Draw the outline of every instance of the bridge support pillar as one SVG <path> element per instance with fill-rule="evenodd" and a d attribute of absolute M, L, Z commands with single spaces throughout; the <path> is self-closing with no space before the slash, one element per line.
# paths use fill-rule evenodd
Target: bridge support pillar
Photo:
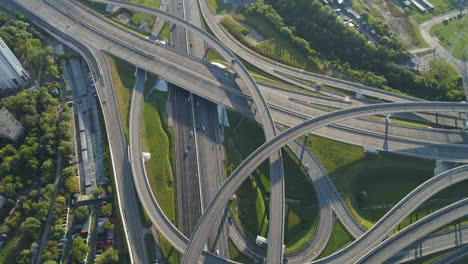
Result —
<path fill-rule="evenodd" d="M 434 170 L 434 175 L 437 175 L 446 171 L 452 168 L 454 163 L 441 160 L 436 160 L 436 164 Z"/>

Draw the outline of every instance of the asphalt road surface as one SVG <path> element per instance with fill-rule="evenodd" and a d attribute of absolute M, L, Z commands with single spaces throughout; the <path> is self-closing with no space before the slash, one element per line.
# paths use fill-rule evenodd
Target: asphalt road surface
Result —
<path fill-rule="evenodd" d="M 177 186 L 178 206 L 178 221 L 179 229 L 188 237 L 190 237 L 195 228 L 197 222 L 201 214 L 201 210 L 199 186 L 199 182 L 197 172 L 197 165 L 192 116 L 191 95 L 190 93 L 178 87 L 171 86 L 171 98 L 173 110 L 173 119 L 175 131 L 176 161 Z"/>

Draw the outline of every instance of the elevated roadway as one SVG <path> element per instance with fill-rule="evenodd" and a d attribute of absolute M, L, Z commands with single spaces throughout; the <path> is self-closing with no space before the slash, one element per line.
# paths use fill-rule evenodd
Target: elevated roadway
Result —
<path fill-rule="evenodd" d="M 147 254 L 143 239 L 143 234 L 141 228 L 141 222 L 134 187 L 128 162 L 127 148 L 121 127 L 119 113 L 117 109 L 112 80 L 108 78 L 111 74 L 101 74 L 108 70 L 105 57 L 97 50 L 75 39 L 51 26 L 41 18 L 37 16 L 33 11 L 40 3 L 25 8 L 23 5 L 18 5 L 15 1 L 1 0 L 0 4 L 11 11 L 27 14 L 28 19 L 50 34 L 54 36 L 63 43 L 73 49 L 87 61 L 93 75 L 99 100 L 101 103 L 109 146 L 113 172 L 116 183 L 116 193 L 119 205 L 118 207 L 122 220 L 124 232 L 130 260 L 134 263 L 143 263 L 147 262 Z"/>
<path fill-rule="evenodd" d="M 201 29 L 183 20 L 165 12 L 161 12 L 160 16 L 170 21 L 186 28 L 203 38 L 206 42 L 217 50 L 225 60 L 231 61 L 231 65 L 250 93 L 256 106 L 258 117 L 262 123 L 266 140 L 272 138 L 276 133 L 275 126 L 267 105 L 258 88 L 254 80 L 245 68 L 236 58 L 232 52 L 210 35 L 206 33 Z M 269 245 L 269 247 L 276 250 L 268 250 L 269 254 L 268 258 L 274 263 L 282 259 L 282 249 L 284 235 L 283 231 L 284 219 L 284 183 L 281 156 L 281 152 L 277 151 L 270 159 L 271 176 L 270 174 L 271 188 L 270 204 L 274 205 L 270 211 L 270 219 L 269 238 L 273 241 Z M 51 8 L 56 10 L 49 10 L 49 14 L 53 17 L 57 12 L 61 13 L 63 20 L 72 19 L 73 23 L 65 25 L 67 30 L 70 30 L 71 26 L 81 25 L 88 29 L 90 34 L 85 34 L 85 32 L 76 32 L 80 37 L 88 38 L 98 32 L 104 35 L 106 39 L 110 39 L 117 43 L 117 47 L 127 47 L 134 51 L 134 47 L 130 46 L 124 41 L 131 39 L 131 35 L 124 32 L 122 38 L 117 38 L 113 35 L 104 33 L 103 27 L 108 27 L 112 25 L 96 16 L 92 15 L 78 6 L 75 1 L 49 0 L 44 0 L 44 2 L 36 2 L 38 9 L 47 9 L 46 5 L 49 4 Z M 201 60 L 197 62 L 205 65 L 198 69 L 195 65 L 188 65 L 182 62 L 187 55 L 180 53 L 159 52 L 159 56 L 152 55 L 150 59 L 165 62 L 159 64 L 159 67 L 140 67 L 144 69 L 161 69 L 163 65 L 171 65 L 171 71 L 184 68 L 178 65 L 184 65 L 185 68 L 201 70 L 205 69 L 207 74 L 214 77 L 207 67 Z M 178 84 L 185 82 L 188 87 L 201 82 L 190 83 L 190 80 L 194 80 L 195 71 L 190 74 L 186 79 L 181 76 L 175 76 L 179 81 L 173 82 Z M 161 76 L 171 76 L 175 77 L 174 72 L 162 72 L 162 74 L 155 73 Z M 144 57 L 145 49 L 138 49 L 137 54 Z M 112 53 L 116 46 L 109 46 L 108 51 Z M 146 46 L 150 49 L 156 47 L 148 42 Z M 124 56 L 124 59 L 131 61 L 132 58 Z M 162 59 L 168 55 L 172 58 Z M 28 0 L 17 0 L 22 3 Z M 62 23 L 56 23 L 52 26 L 57 26 Z M 114 29 L 114 33 L 122 31 Z M 97 23 L 90 24 L 94 19 Z M 94 38 L 92 42 L 98 42 Z M 203 87 L 203 84 L 196 87 Z M 196 61 L 193 57 L 191 61 Z"/>
<path fill-rule="evenodd" d="M 214 66 L 168 48 L 154 45 L 146 40 L 140 39 L 99 18 L 73 6 L 69 8 L 74 15 L 79 17 L 80 21 L 94 22 L 99 29 L 92 30 L 87 26 L 77 23 L 73 19 L 65 18 L 55 11 L 49 11 L 46 19 L 60 30 L 74 36 L 80 36 L 80 41 L 85 41 L 91 45 L 127 60 L 141 68 L 147 70 L 164 77 L 169 81 L 189 90 L 194 91 L 199 95 L 212 101 L 236 109 L 249 109 L 245 102 L 245 98 L 234 96 L 240 92 L 221 83 L 231 83 L 224 77 L 224 73 L 220 73 L 213 68 Z M 410 153 L 421 146 L 421 144 L 411 145 L 406 139 L 404 143 L 400 140 L 398 144 L 392 144 L 392 138 L 386 139 L 386 135 L 369 135 L 353 128 L 345 133 L 342 129 L 334 133 L 333 137 L 344 142 L 351 142 L 378 149 L 383 149 L 386 145 L 391 152 L 393 147 L 397 150 L 406 150 L 400 153 Z M 439 153 L 445 153 L 449 155 L 466 152 L 463 150 L 451 152 L 437 150 L 438 146 L 431 146 L 433 151 L 414 153 L 420 156 L 437 155 L 431 158 L 437 158 L 450 160 L 450 157 L 438 157 Z M 290 125 L 291 116 L 295 112 L 282 110 L 276 121 Z M 112 36 L 119 36 L 117 44 L 109 45 L 108 43 L 116 40 L 104 32 L 112 32 Z M 289 103 L 284 106 L 299 108 L 298 104 Z M 38 14 L 47 7 L 43 5 L 37 8 Z M 155 54 L 160 59 L 152 59 L 149 54 Z M 186 68 L 197 69 L 196 73 L 192 71 L 187 72 Z M 168 60 L 162 60 L 162 56 L 166 56 Z M 124 41 L 131 44 L 118 44 Z M 128 45 L 142 48 L 129 48 Z M 426 138 L 436 138 L 431 135 Z M 417 138 L 424 138 L 419 134 Z M 177 64 L 171 63 L 173 59 Z M 141 54 L 134 49 L 138 51 L 143 50 Z M 172 54 L 175 57 L 167 57 Z M 332 135 L 328 132 L 323 134 Z M 370 128 L 375 127 L 371 124 Z M 419 131 L 424 134 L 427 132 Z M 214 83 L 208 80 L 216 81 Z M 376 141 L 378 136 L 380 140 Z"/>
<path fill-rule="evenodd" d="M 327 85 L 349 91 L 392 102 L 397 102 L 420 101 L 421 99 L 409 96 L 394 93 L 356 83 L 351 82 L 323 75 L 313 73 L 285 65 L 274 61 L 258 54 L 252 51 L 239 42 L 223 29 L 215 15 L 211 14 L 206 0 L 198 0 L 202 14 L 206 22 L 215 36 L 237 55 L 258 68 L 267 73 L 278 78 L 307 89 L 311 89 L 311 87 L 300 82 L 294 80 L 294 78 Z"/>
<path fill-rule="evenodd" d="M 440 259 L 433 263 L 434 264 L 449 264 L 454 263 L 457 261 L 461 260 L 468 255 L 468 245 L 466 245 L 458 249 L 446 256 Z"/>
<path fill-rule="evenodd" d="M 266 159 L 270 153 L 284 146 L 298 137 L 311 131 L 330 124 L 344 120 L 369 115 L 398 112 L 430 111 L 433 112 L 464 112 L 468 107 L 462 103 L 438 103 L 412 103 L 382 104 L 343 110 L 323 115 L 305 122 L 282 133 L 260 147 L 244 160 L 225 182 L 223 186 L 218 192 L 208 208 L 205 212 L 198 224 L 197 230 L 193 237 L 184 257 L 185 263 L 196 263 L 211 227 L 213 218 L 224 204 L 226 203 L 243 182 L 262 161 Z M 363 241 L 370 241 L 371 244 L 383 238 L 379 235 L 377 239 L 366 239 Z M 402 219 L 401 214 L 395 214 L 398 219 Z M 420 203 L 423 199 L 418 200 Z"/>
<path fill-rule="evenodd" d="M 440 232 L 429 235 L 417 242 L 394 255 L 388 261 L 392 263 L 403 263 L 408 262 L 417 258 L 423 258 L 431 255 L 437 253 L 445 251 L 449 249 L 457 248 L 454 253 L 458 251 L 457 256 L 461 255 L 459 249 L 468 248 L 468 226 L 463 226 L 459 227 L 458 225 L 449 230 Z"/>
<path fill-rule="evenodd" d="M 401 146 L 409 142 L 403 143 L 392 144 L 392 138 L 386 135 L 394 135 L 395 130 L 403 130 L 400 126 L 392 130 L 392 126 L 378 126 L 374 124 L 363 125 L 368 129 L 380 128 L 380 140 L 376 142 L 376 135 L 367 134 L 363 130 L 363 137 L 358 136 L 360 130 L 355 127 L 345 133 L 343 129 L 334 133 L 334 138 L 347 143 L 352 142 L 369 147 L 393 152 L 393 148 L 403 154 L 413 154 L 420 157 L 428 158 L 432 155 L 437 155 L 437 153 L 445 153 L 449 155 L 459 154 L 457 158 L 443 157 L 434 157 L 444 160 L 461 161 L 460 155 L 463 157 L 464 150 L 446 152 L 442 149 L 439 150 L 437 146 L 430 146 L 435 150 L 415 153 L 413 151 L 418 147 L 412 146 Z M 284 101 L 284 96 L 282 96 L 281 102 L 269 102 L 272 106 L 276 105 L 289 109 L 285 118 L 276 118 L 275 112 L 275 108 L 271 109 L 276 121 L 281 120 L 279 122 L 289 126 L 294 125 L 289 121 L 295 119 L 290 117 L 293 113 L 298 111 L 308 113 L 305 118 L 317 115 L 311 115 L 310 107 L 306 107 L 291 101 Z M 164 12 L 154 9 L 124 2 L 112 1 L 114 5 L 134 10 L 140 12 L 149 14 L 162 16 L 165 18 Z M 220 92 L 214 93 L 206 93 L 200 92 L 200 87 L 195 87 L 191 86 L 189 90 L 196 91 L 199 95 L 215 102 L 220 101 Z M 433 135 L 424 137 L 425 132 L 418 129 L 415 138 L 420 139 L 429 138 L 427 139 L 438 138 Z M 241 102 L 233 106 L 229 100 L 224 100 L 224 105 L 229 107 L 232 106 L 237 110 L 243 112 Z M 238 98 L 232 101 L 238 102 L 243 99 L 233 94 L 240 94 L 231 89 L 232 93 L 225 93 L 229 99 Z M 404 139 L 403 135 L 412 134 L 404 130 L 400 135 Z M 458 143 L 463 142 L 460 140 L 444 143 Z M 266 96 L 271 100 L 275 100 L 275 96 Z M 92 0 L 99 2 L 109 2 L 104 0 Z M 249 111 L 249 108 L 244 108 L 244 113 Z M 290 109 L 300 109 L 302 110 L 289 111 Z M 332 134 L 327 132 L 321 134 L 330 135 Z M 240 85 L 241 89 L 246 90 Z M 372 139 L 367 140 L 368 136 Z M 427 140 L 431 142 L 432 140 Z"/>
<path fill-rule="evenodd" d="M 401 250 L 432 232 L 456 220 L 468 215 L 468 197 L 462 200 L 445 207 L 427 216 L 397 233 L 369 251 L 364 251 L 364 254 L 354 263 L 383 263 Z"/>

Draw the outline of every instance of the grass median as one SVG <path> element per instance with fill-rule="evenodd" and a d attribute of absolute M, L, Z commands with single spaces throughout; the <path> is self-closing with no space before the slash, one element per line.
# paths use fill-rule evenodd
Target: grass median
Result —
<path fill-rule="evenodd" d="M 251 261 L 252 260 L 248 257 L 242 254 L 239 249 L 235 246 L 233 242 L 229 239 L 229 243 L 230 257 L 231 260 L 242 263 L 250 263 Z"/>
<path fill-rule="evenodd" d="M 365 154 L 363 148 L 335 141 L 321 137 L 310 135 L 307 139 L 307 145 L 311 148 L 330 176 L 356 219 L 368 229 L 385 214 L 392 207 L 406 195 L 418 186 L 434 176 L 434 161 L 383 152 L 376 154 Z M 415 211 L 398 226 L 395 232 L 431 213 L 466 196 L 467 182 L 463 182 L 437 194 Z"/>
<path fill-rule="evenodd" d="M 151 153 L 151 158 L 145 164 L 148 179 L 154 195 L 163 210 L 172 223 L 176 224 L 176 187 L 174 177 L 174 159 L 175 155 L 174 150 L 174 135 L 172 130 L 168 125 L 168 119 L 166 111 L 166 104 L 168 97 L 168 92 L 153 91 L 149 97 L 146 92 L 142 112 L 141 120 L 142 132 L 142 143 L 143 151 Z"/>
<path fill-rule="evenodd" d="M 468 47 L 468 16 L 464 16 L 459 18 L 454 18 L 446 22 L 433 26 L 430 30 L 430 34 L 440 40 L 440 44 L 450 52 L 457 58 L 462 59 L 468 59 L 468 52 L 466 52 L 466 47 Z"/>
<path fill-rule="evenodd" d="M 124 135 L 128 143 L 129 116 L 131 97 L 135 82 L 135 66 L 131 64 L 126 61 L 108 54 L 106 55 L 108 60 L 114 86 L 114 90 L 117 100 L 117 104 L 118 108 Z"/>
<path fill-rule="evenodd" d="M 142 21 L 146 21 L 148 24 L 147 28 L 151 29 L 153 26 L 155 21 L 155 17 L 151 15 L 136 12 L 132 14 L 131 21 L 134 25 L 139 26 Z M 129 2 L 154 8 L 158 8 L 160 4 L 160 0 L 126 0 Z"/>
<path fill-rule="evenodd" d="M 285 238 L 286 252 L 296 251 L 304 246 L 312 237 L 315 233 L 318 222 L 318 211 L 316 197 L 313 187 L 299 161 L 290 150 L 286 149 L 283 152 L 283 162 L 285 174 L 285 190 L 287 201 L 285 212 Z M 254 241 L 257 235 L 267 237 L 268 231 L 269 202 L 270 186 L 268 160 L 252 173 L 250 177 L 242 184 L 236 194 L 237 198 L 232 204 L 235 219 L 241 224 L 247 237 Z M 234 112 L 229 111 L 228 114 L 231 127 L 225 130 L 225 142 L 227 158 L 225 162 L 226 174 L 229 175 L 244 158 L 264 142 L 263 132 L 260 126 L 253 120 Z"/>
<path fill-rule="evenodd" d="M 353 241 L 353 239 L 343 226 L 339 221 L 335 221 L 333 225 L 333 228 L 331 236 L 326 247 L 319 257 L 317 258 L 319 259 L 327 256 L 331 254 L 344 246 L 349 243 Z"/>
<path fill-rule="evenodd" d="M 207 0 L 207 3 L 211 13 L 218 15 L 224 15 L 229 13 L 233 7 L 234 6 L 230 3 L 225 3 L 225 1 L 221 0 Z"/>
<path fill-rule="evenodd" d="M 145 163 L 145 166 L 151 189 L 159 204 L 165 214 L 173 224 L 177 224 L 177 205 L 176 200 L 177 196 L 175 178 L 175 158 L 174 135 L 173 129 L 168 126 L 168 116 L 166 110 L 166 105 L 168 98 L 168 92 L 163 92 L 155 90 L 151 90 L 157 77 L 148 73 L 148 79 L 146 83 L 144 94 L 145 97 L 142 109 L 141 123 L 142 135 L 142 147 L 144 152 L 149 152 L 151 156 L 150 160 Z M 168 242 L 164 237 L 159 236 L 159 245 L 164 256 L 170 263 L 180 263 L 180 254 Z"/>
<path fill-rule="evenodd" d="M 148 254 L 147 259 L 148 257 L 148 263 L 153 263 L 156 258 L 156 247 L 154 239 L 152 235 L 148 234 L 147 233 L 144 237 L 145 244 L 146 250 Z"/>
<path fill-rule="evenodd" d="M 309 62 L 304 54 L 296 48 L 282 35 L 274 30 L 272 26 L 267 21 L 261 17 L 256 15 L 251 15 L 235 14 L 236 21 L 230 17 L 225 17 L 221 19 L 221 24 L 233 37 L 252 50 L 272 59 L 300 68 L 312 70 L 314 68 Z M 255 43 L 247 36 L 252 33 L 253 29 L 265 39 L 257 43 Z M 241 25 L 238 21 L 246 25 Z"/>

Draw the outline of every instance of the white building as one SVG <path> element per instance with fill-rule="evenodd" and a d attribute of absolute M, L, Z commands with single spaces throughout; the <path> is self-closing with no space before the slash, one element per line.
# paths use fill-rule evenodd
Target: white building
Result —
<path fill-rule="evenodd" d="M 28 82 L 29 76 L 20 63 L 9 48 L 5 43 L 1 37 L 0 40 L 0 91 L 2 90 L 15 89 L 23 87 Z"/>
<path fill-rule="evenodd" d="M 24 129 L 23 127 L 9 111 L 4 107 L 3 106 L 0 110 L 0 137 L 4 137 L 14 141 L 21 135 Z"/>

